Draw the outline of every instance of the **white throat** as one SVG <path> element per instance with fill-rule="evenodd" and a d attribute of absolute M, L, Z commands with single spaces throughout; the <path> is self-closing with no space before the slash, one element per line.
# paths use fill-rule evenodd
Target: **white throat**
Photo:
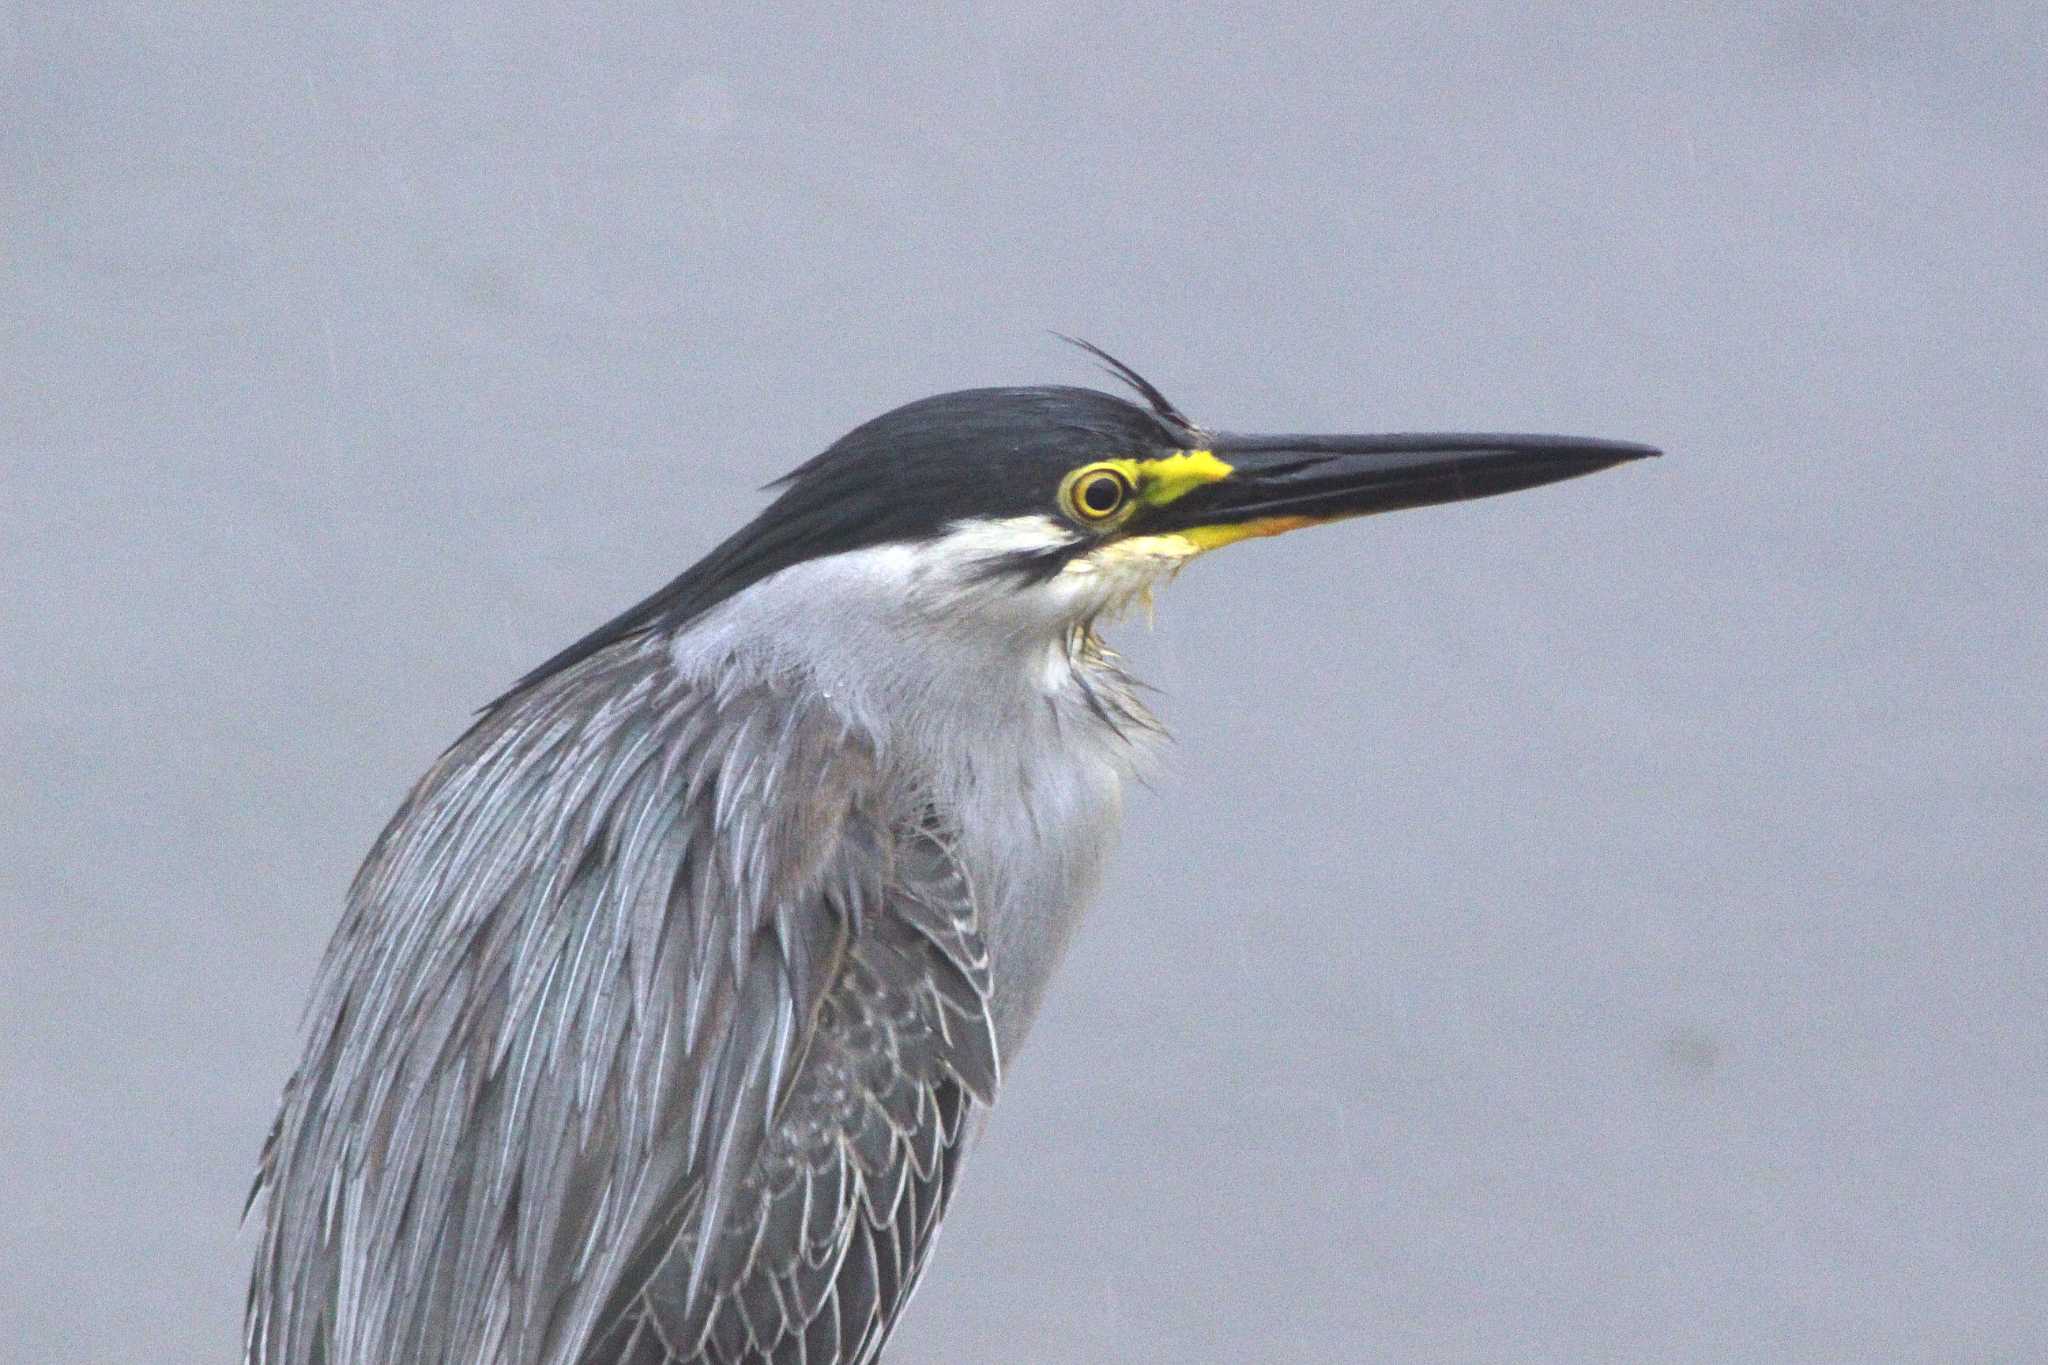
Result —
<path fill-rule="evenodd" d="M 807 561 L 752 585 L 680 631 L 672 647 L 679 671 L 714 686 L 779 685 L 809 689 L 890 757 L 953 826 L 984 906 L 997 967 L 999 1040 L 1007 1053 L 1020 1041 L 1082 909 L 1093 896 L 1120 823 L 1122 782 L 1148 762 L 1163 731 L 1131 692 L 1128 679 L 1087 631 L 1090 621 L 1130 605 L 1179 567 L 1186 557 L 1141 552 L 1076 559 L 1038 583 L 986 572 L 994 556 L 1042 548 L 1072 535 L 1044 517 L 967 525 L 925 545 L 876 547 Z"/>

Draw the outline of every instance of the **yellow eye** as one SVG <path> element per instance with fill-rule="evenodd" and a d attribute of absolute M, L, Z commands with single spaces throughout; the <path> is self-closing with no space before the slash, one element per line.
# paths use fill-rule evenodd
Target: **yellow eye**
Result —
<path fill-rule="evenodd" d="M 1097 525 L 1110 521 L 1126 508 L 1133 491 L 1131 481 L 1119 470 L 1107 464 L 1083 467 L 1069 475 L 1063 483 L 1061 497 L 1064 508 L 1073 519 L 1084 524 Z"/>

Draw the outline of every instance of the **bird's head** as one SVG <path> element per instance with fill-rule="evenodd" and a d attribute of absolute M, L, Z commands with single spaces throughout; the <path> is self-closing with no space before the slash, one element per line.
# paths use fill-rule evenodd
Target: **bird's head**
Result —
<path fill-rule="evenodd" d="M 1196 556 L 1236 542 L 1361 515 L 1527 489 L 1658 453 L 1645 445 L 1575 437 L 1489 434 L 1247 435 L 1204 430 L 1128 367 L 1089 346 L 1143 401 L 1082 388 L 1049 386 L 973 389 L 916 400 L 857 427 L 775 484 L 780 494 L 756 519 L 662 591 L 535 671 L 538 678 L 629 635 L 682 624 L 749 587 L 795 566 L 864 552 L 869 581 L 929 618 L 1010 633 L 1072 629 L 1142 598 Z"/>

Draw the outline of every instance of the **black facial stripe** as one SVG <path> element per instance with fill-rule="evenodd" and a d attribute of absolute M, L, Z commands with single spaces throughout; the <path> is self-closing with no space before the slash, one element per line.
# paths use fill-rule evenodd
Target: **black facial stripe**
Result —
<path fill-rule="evenodd" d="M 975 576 L 984 580 L 1006 578 L 1022 586 L 1040 585 L 1056 577 L 1071 561 L 1095 548 L 1099 541 L 1078 540 L 1067 544 L 993 554 L 976 566 Z"/>

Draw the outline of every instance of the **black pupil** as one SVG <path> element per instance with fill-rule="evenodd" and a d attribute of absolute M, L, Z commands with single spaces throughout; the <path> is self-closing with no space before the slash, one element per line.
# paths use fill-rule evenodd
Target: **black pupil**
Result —
<path fill-rule="evenodd" d="M 1103 475 L 1095 477 L 1085 482 L 1082 489 L 1082 503 L 1086 510 L 1096 515 L 1105 515 L 1115 510 L 1122 499 L 1120 481 L 1112 476 Z"/>

